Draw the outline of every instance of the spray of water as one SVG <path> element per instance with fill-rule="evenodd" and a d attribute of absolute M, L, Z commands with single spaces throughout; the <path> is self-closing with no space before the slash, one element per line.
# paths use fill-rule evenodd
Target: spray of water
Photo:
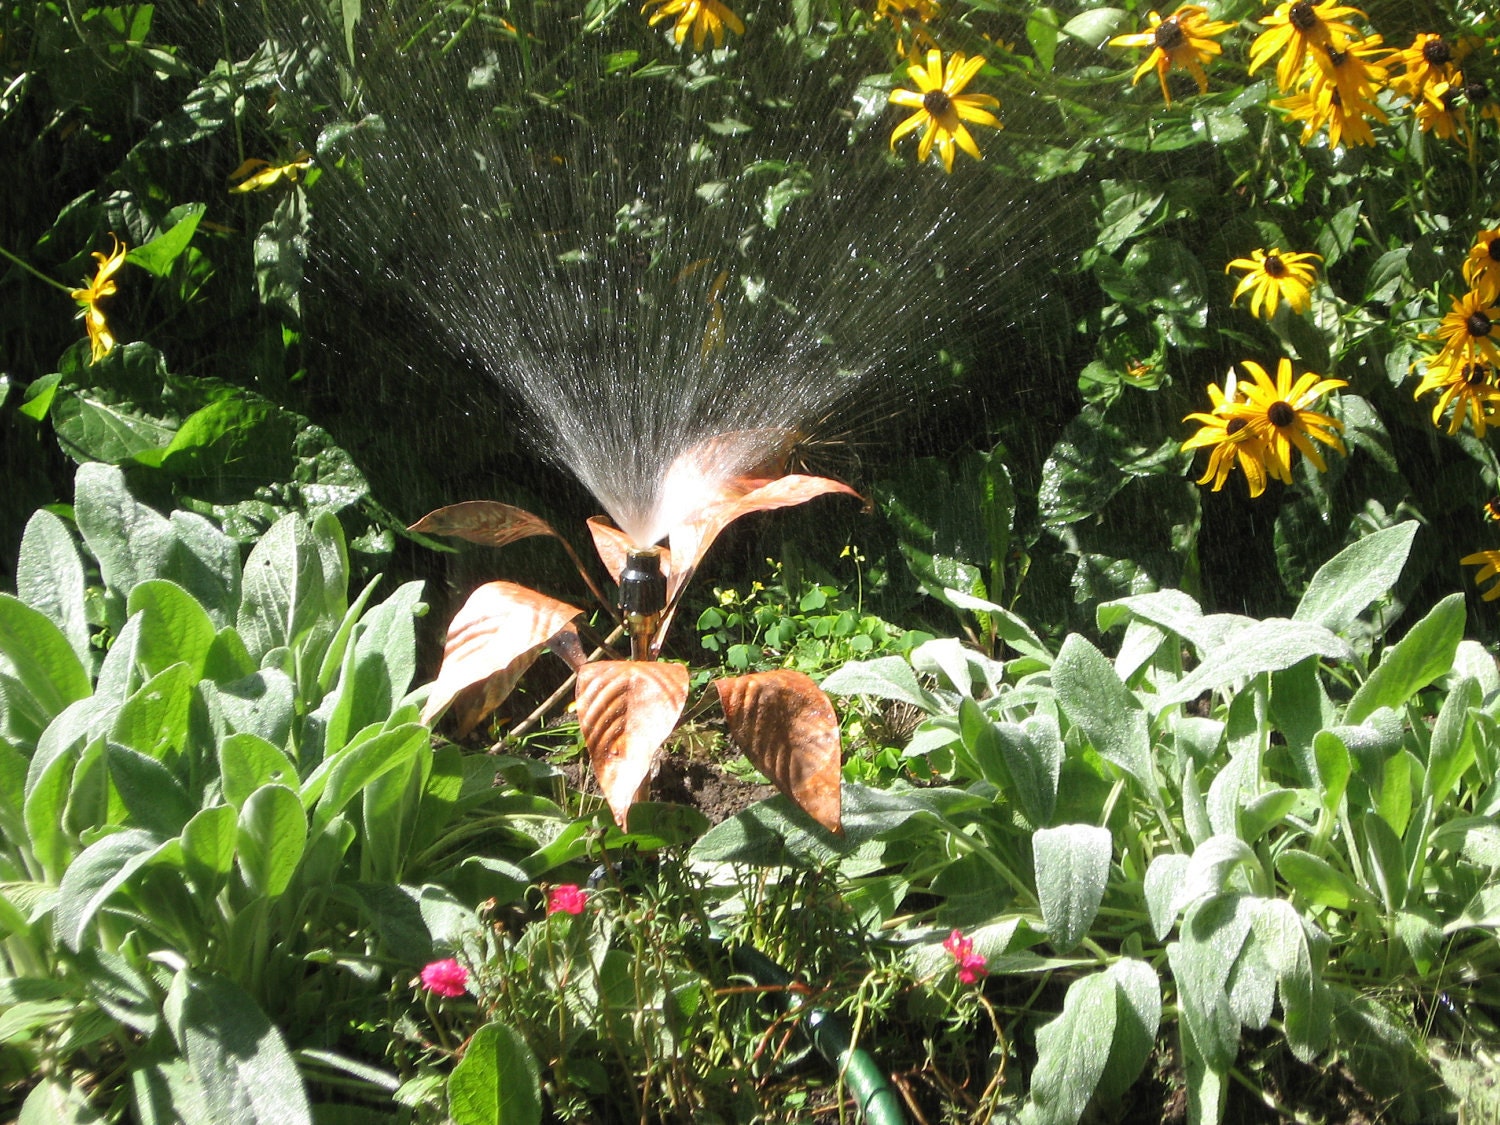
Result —
<path fill-rule="evenodd" d="M 636 544 L 657 542 L 708 487 L 777 460 L 799 428 L 848 402 L 915 386 L 936 339 L 987 299 L 987 282 L 1041 235 L 1047 200 L 969 167 L 950 177 L 889 156 L 883 91 L 854 87 L 871 62 L 854 48 L 810 59 L 796 36 L 756 33 L 733 56 L 683 53 L 626 7 L 602 30 L 582 33 L 564 5 L 517 36 L 454 32 L 436 49 L 432 31 L 377 23 L 355 67 L 336 67 L 342 45 L 299 10 L 287 86 L 334 107 L 318 149 L 326 171 L 315 208 L 327 276 L 349 286 L 390 290 L 419 310 L 440 340 L 503 383 L 521 406 L 534 447 L 574 473 Z"/>

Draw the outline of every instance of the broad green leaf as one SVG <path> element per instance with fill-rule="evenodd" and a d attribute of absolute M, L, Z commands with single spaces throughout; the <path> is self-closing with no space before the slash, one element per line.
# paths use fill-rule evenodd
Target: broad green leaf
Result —
<path fill-rule="evenodd" d="M 1390 593 L 1403 571 L 1419 524 L 1412 520 L 1367 535 L 1342 551 L 1318 570 L 1310 582 L 1293 615 L 1293 620 L 1317 624 L 1341 634 L 1371 604 Z"/>
<path fill-rule="evenodd" d="M 1202 663 L 1176 684 L 1164 690 L 1158 700 L 1163 705 L 1189 702 L 1200 695 L 1264 673 L 1283 670 L 1311 657 L 1321 657 L 1339 661 L 1353 661 L 1354 655 L 1347 642 L 1320 625 L 1272 618 L 1256 622 L 1234 633 L 1220 646 L 1203 654 Z"/>
<path fill-rule="evenodd" d="M 151 861 L 163 846 L 161 837 L 142 829 L 126 829 L 105 837 L 92 844 L 72 861 L 60 882 L 55 910 L 55 926 L 64 945 L 75 952 L 81 948 L 88 927 L 107 899 L 127 881 L 137 870 Z"/>
<path fill-rule="evenodd" d="M 908 703 L 929 714 L 944 710 L 939 702 L 919 685 L 915 675 L 906 660 L 898 656 L 887 656 L 868 661 L 850 661 L 829 675 L 821 684 L 825 692 L 834 695 L 867 695 Z"/>
<path fill-rule="evenodd" d="M 960 705 L 960 721 L 964 745 L 974 759 L 982 776 L 1010 800 L 1032 826 L 1045 827 L 1053 816 L 1063 755 L 1062 739 L 1051 716 L 1038 714 L 1030 717 L 1022 724 L 993 722 L 986 717 L 972 700 L 965 698 Z"/>
<path fill-rule="evenodd" d="M 1385 651 L 1379 664 L 1357 691 L 1346 709 L 1344 722 L 1356 725 L 1381 706 L 1399 710 L 1417 692 L 1450 670 L 1464 629 L 1465 613 L 1464 594 L 1456 593 L 1443 599 L 1396 644 Z"/>
<path fill-rule="evenodd" d="M 160 836 L 176 835 L 196 812 L 196 805 L 171 771 L 155 757 L 110 741 L 106 747 L 105 756 L 111 783 L 126 811 L 125 822 Z"/>
<path fill-rule="evenodd" d="M 281 895 L 292 880 L 302 859 L 308 836 L 307 817 L 294 789 L 278 784 L 268 784 L 255 791 L 240 809 L 236 850 L 238 866 L 246 885 L 253 895 L 273 899 Z"/>
<path fill-rule="evenodd" d="M 1080 634 L 1069 634 L 1051 667 L 1051 677 L 1058 703 L 1071 722 L 1080 729 L 1100 756 L 1120 767 L 1154 793 L 1157 787 L 1150 756 L 1151 742 L 1147 717 L 1134 695 L 1119 678 L 1109 660 Z"/>
<path fill-rule="evenodd" d="M 1464 677 L 1453 686 L 1445 698 L 1432 731 L 1421 793 L 1439 807 L 1444 803 L 1475 759 L 1470 709 L 1479 707 L 1481 699 L 1480 685 L 1472 678 Z"/>
<path fill-rule="evenodd" d="M 0 668 L 20 691 L 6 694 L 0 714 L 0 733 L 23 743 L 33 744 L 47 725 L 71 703 L 91 695 L 90 677 L 63 631 L 46 614 L 7 594 L 0 594 Z"/>
<path fill-rule="evenodd" d="M 253 733 L 241 732 L 223 739 L 218 745 L 218 760 L 221 784 L 225 801 L 236 810 L 240 809 L 253 793 L 265 785 L 274 784 L 296 787 L 299 783 L 296 767 L 286 753 L 277 746 Z"/>
<path fill-rule="evenodd" d="M 171 441 L 163 448 L 135 459 L 181 478 L 211 481 L 215 490 L 252 487 L 263 481 L 289 479 L 296 465 L 291 449 L 302 420 L 296 415 L 245 391 L 222 397 L 192 412 L 179 426 Z"/>
<path fill-rule="evenodd" d="M 296 688 L 287 673 L 275 668 L 267 668 L 243 677 L 214 684 L 206 683 L 200 685 L 200 689 L 216 718 L 226 732 L 253 734 L 277 746 L 289 745 L 296 712 Z"/>
<path fill-rule="evenodd" d="M 279 647 L 293 647 L 305 633 L 319 623 L 326 603 L 321 558 L 304 519 L 291 513 L 279 520 L 254 547 L 245 564 L 242 595 L 236 627 L 252 659 L 260 663 L 265 654 Z"/>
<path fill-rule="evenodd" d="M 120 706 L 110 733 L 111 738 L 137 752 L 159 759 L 173 757 L 186 746 L 195 677 L 187 664 L 180 663 L 168 667 L 141 686 Z"/>
<path fill-rule="evenodd" d="M 1020 1118 L 1025 1125 L 1076 1125 L 1087 1108 L 1102 1077 L 1113 1047 L 1119 1010 L 1116 983 L 1102 971 L 1079 978 L 1068 987 L 1062 1013 L 1037 1031 L 1037 1064 L 1032 1074 L 1029 1100 Z"/>
<path fill-rule="evenodd" d="M 341 686 L 345 693 L 351 692 L 350 729 L 358 730 L 370 723 L 382 722 L 389 717 L 408 690 L 416 669 L 415 619 L 427 611 L 421 600 L 422 582 L 411 582 L 404 585 L 366 614 L 355 630 L 353 683 Z"/>
<path fill-rule="evenodd" d="M 107 1119 L 93 1107 L 85 1093 L 75 1084 L 52 1077 L 43 1077 L 27 1096 L 14 1125 L 102 1125 Z"/>
<path fill-rule="evenodd" d="M 1218 648 L 1227 637 L 1253 623 L 1253 619 L 1233 614 L 1204 615 L 1196 599 L 1180 590 L 1166 589 L 1113 600 L 1101 604 L 1096 612 L 1096 621 L 1101 631 L 1107 631 L 1132 618 L 1147 622 L 1174 633 L 1191 644 L 1202 654 Z"/>
<path fill-rule="evenodd" d="M 1231 972 L 1248 936 L 1252 921 L 1240 895 L 1224 895 L 1199 902 L 1190 908 L 1182 926 L 1180 940 L 1167 946 L 1168 958 L 1177 987 L 1182 1014 L 1205 1065 L 1214 1073 L 1226 1074 L 1239 1049 L 1239 1020 L 1231 1006 L 1226 987 Z"/>
<path fill-rule="evenodd" d="M 1153 932 L 1158 941 L 1164 939 L 1173 927 L 1180 912 L 1179 889 L 1190 862 L 1190 857 L 1179 853 L 1161 852 L 1153 858 L 1146 872 L 1143 888 Z"/>
<path fill-rule="evenodd" d="M 1387 913 L 1393 915 L 1405 905 L 1407 891 L 1405 854 L 1401 841 L 1384 818 L 1375 812 L 1367 812 L 1358 820 L 1364 837 L 1363 858 Z"/>
<path fill-rule="evenodd" d="M 1117 1011 L 1113 1039 L 1106 1064 L 1098 1083 L 1096 1095 L 1102 1105 L 1114 1104 L 1123 1097 L 1143 1071 L 1153 1052 L 1162 1014 L 1161 985 L 1155 969 L 1145 961 L 1124 957 L 1110 965 L 1103 975 L 1116 985 Z"/>
<path fill-rule="evenodd" d="M 16 567 L 16 589 L 20 600 L 49 617 L 59 628 L 86 669 L 96 657 L 89 647 L 91 630 L 86 609 L 86 582 L 82 560 L 72 534 L 63 520 L 46 509 L 38 509 L 28 521 L 22 539 Z"/>
<path fill-rule="evenodd" d="M 1200 900 L 1217 896 L 1225 890 L 1232 872 L 1242 865 L 1259 872 L 1259 862 L 1254 852 L 1244 841 L 1233 835 L 1218 834 L 1211 837 L 1195 848 L 1184 870 L 1171 901 L 1170 910 L 1173 917 Z"/>
<path fill-rule="evenodd" d="M 96 460 L 112 465 L 129 462 L 143 455 L 148 457 L 167 446 L 176 430 L 175 424 L 150 417 L 130 402 L 117 400 L 92 388 L 78 388 L 63 392 L 54 401 L 50 418 L 60 443 L 69 455 L 80 462 Z"/>
<path fill-rule="evenodd" d="M 165 580 L 155 579 L 140 583 L 130 591 L 126 605 L 128 614 L 143 616 L 134 656 L 147 676 L 151 676 L 174 664 L 185 662 L 195 678 L 203 674 L 206 658 L 216 636 L 214 623 L 202 606 L 179 585 Z"/>
<path fill-rule="evenodd" d="M 1050 71 L 1053 65 L 1059 32 L 1059 19 L 1055 10 L 1047 7 L 1035 7 L 1029 12 L 1026 24 L 1026 36 L 1035 54 L 1040 70 L 1044 72 Z"/>
<path fill-rule="evenodd" d="M 316 801 L 313 817 L 313 831 L 319 831 L 355 797 L 388 771 L 406 766 L 417 754 L 426 752 L 430 735 L 427 727 L 414 723 L 407 723 L 366 738 L 358 738 L 321 764 L 302 788 L 302 800 L 310 806 Z M 394 846 L 395 841 L 367 822 L 366 830 L 373 838 L 385 840 L 387 846 Z"/>
<path fill-rule="evenodd" d="M 1338 910 L 1347 910 L 1354 903 L 1371 901 L 1370 896 L 1363 891 L 1346 875 L 1329 864 L 1326 860 L 1302 850 L 1288 850 L 1277 856 L 1275 862 L 1276 871 L 1297 896 L 1311 905 L 1328 907 Z"/>
<path fill-rule="evenodd" d="M 1124 31 L 1129 17 L 1126 12 L 1118 8 L 1106 7 L 1087 10 L 1069 19 L 1060 30 L 1062 34 L 1096 49 L 1101 48 L 1107 39 Z"/>
<path fill-rule="evenodd" d="M 1091 825 L 1070 824 L 1036 830 L 1032 835 L 1033 859 L 1039 901 L 1051 944 L 1058 953 L 1064 953 L 1073 948 L 1089 930 L 1103 897 L 1112 853 L 1112 841 L 1108 830 Z"/>
<path fill-rule="evenodd" d="M 272 218 L 260 227 L 256 234 L 253 251 L 257 290 L 263 303 L 297 321 L 301 316 L 301 289 L 307 266 L 310 217 L 304 186 L 297 184 L 287 191 L 275 208 Z"/>
<path fill-rule="evenodd" d="M 163 1008 L 173 1036 L 195 1080 L 205 1116 L 202 1125 L 313 1125 L 313 1118 L 299 1072 L 283 1038 L 250 996 L 232 982 L 214 975 L 184 969 L 174 979 Z"/>
<path fill-rule="evenodd" d="M 215 894 L 232 870 L 238 833 L 237 810 L 233 805 L 215 805 L 198 811 L 183 827 L 180 838 L 185 865 L 189 876 L 200 883 L 199 893 Z"/>
<path fill-rule="evenodd" d="M 1357 995 L 1352 989 L 1330 988 L 1334 1023 L 1341 1053 L 1362 1088 L 1393 1107 L 1397 1120 L 1425 1121 L 1441 1119 L 1452 1112 L 1442 1080 L 1434 1070 L 1425 1046 L 1418 1046 L 1416 1030 L 1408 1018 L 1396 1015 L 1372 995 Z"/>
<path fill-rule="evenodd" d="M 447 1088 L 450 1115 L 455 1125 L 539 1125 L 542 1118 L 540 1074 L 537 1062 L 525 1040 L 504 1023 L 492 1022 L 483 1026 L 474 1034 L 462 1059 L 449 1076 Z"/>
<path fill-rule="evenodd" d="M 142 268 L 159 278 L 170 273 L 173 265 L 187 248 L 206 209 L 206 204 L 196 203 L 174 209 L 172 215 L 176 217 L 171 227 L 144 244 L 130 250 L 126 256 L 126 261 Z"/>
<path fill-rule="evenodd" d="M 1330 1028 L 1331 1009 L 1309 946 L 1307 925 L 1290 903 L 1279 899 L 1259 899 L 1256 903 L 1252 926 L 1252 937 L 1274 974 L 1283 1014 L 1283 1026 L 1288 1044 L 1295 1056 L 1305 1063 L 1310 1062 L 1326 1045 Z"/>

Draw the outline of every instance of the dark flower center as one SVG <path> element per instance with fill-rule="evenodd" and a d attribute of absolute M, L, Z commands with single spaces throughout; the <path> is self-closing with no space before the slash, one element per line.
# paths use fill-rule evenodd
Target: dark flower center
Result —
<path fill-rule="evenodd" d="M 1244 418 L 1238 417 L 1234 417 L 1225 425 L 1225 432 L 1227 436 L 1231 436 L 1243 430 L 1248 423 Z"/>
<path fill-rule="evenodd" d="M 1465 98 L 1472 104 L 1487 101 L 1490 95 L 1488 85 L 1482 80 L 1477 79 L 1468 83 L 1464 89 Z"/>
<path fill-rule="evenodd" d="M 1469 336 L 1479 338 L 1490 336 L 1492 328 L 1492 323 L 1488 316 L 1481 312 L 1476 311 L 1467 317 L 1465 321 L 1465 328 Z"/>
<path fill-rule="evenodd" d="M 1483 363 L 1471 363 L 1465 365 L 1462 371 L 1461 378 L 1463 382 L 1470 386 L 1482 386 L 1489 382 L 1489 374 L 1488 365 Z"/>
<path fill-rule="evenodd" d="M 901 10 L 902 16 L 906 19 L 914 21 L 920 21 L 921 17 L 921 11 L 917 8 L 913 6 L 907 7 Z"/>
<path fill-rule="evenodd" d="M 1277 254 L 1268 254 L 1264 259 L 1262 268 L 1264 273 L 1269 277 L 1277 280 L 1288 275 L 1289 269 L 1283 260 Z"/>
<path fill-rule="evenodd" d="M 1440 99 L 1443 105 L 1445 112 L 1452 112 L 1458 104 L 1459 96 L 1459 91 L 1450 87 L 1440 95 Z"/>
<path fill-rule="evenodd" d="M 1270 405 L 1267 410 L 1267 418 L 1275 427 L 1282 428 L 1290 425 L 1295 421 L 1296 413 L 1290 405 L 1283 401 L 1278 400 Z"/>
<path fill-rule="evenodd" d="M 949 114 L 952 110 L 953 102 L 949 95 L 941 89 L 934 89 L 925 94 L 923 100 L 923 107 L 933 118 L 940 118 Z"/>
<path fill-rule="evenodd" d="M 1170 51 L 1180 48 L 1184 44 L 1186 37 L 1176 18 L 1164 20 L 1156 29 L 1154 39 L 1156 47 L 1164 51 Z"/>
<path fill-rule="evenodd" d="M 1434 37 L 1427 40 L 1424 44 L 1421 53 L 1426 62 L 1433 66 L 1442 66 L 1448 63 L 1452 57 L 1451 47 L 1440 37 Z"/>
<path fill-rule="evenodd" d="M 1330 93 L 1330 104 L 1338 108 L 1342 108 L 1342 98 L 1339 90 L 1336 88 Z"/>
<path fill-rule="evenodd" d="M 1291 24 L 1300 31 L 1307 32 L 1316 27 L 1320 22 L 1311 0 L 1299 0 L 1289 8 L 1288 18 Z"/>
<path fill-rule="evenodd" d="M 1487 247 L 1487 253 L 1490 259 L 1496 261 L 1500 261 L 1500 237 L 1489 240 Z"/>

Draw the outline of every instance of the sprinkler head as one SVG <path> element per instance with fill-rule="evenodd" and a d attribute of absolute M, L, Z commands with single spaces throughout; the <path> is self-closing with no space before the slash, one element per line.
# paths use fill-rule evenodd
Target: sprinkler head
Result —
<path fill-rule="evenodd" d="M 661 567 L 661 552 L 658 547 L 629 551 L 619 578 L 619 602 L 631 639 L 631 659 L 649 661 L 652 640 L 666 606 L 667 596 L 667 583 Z"/>

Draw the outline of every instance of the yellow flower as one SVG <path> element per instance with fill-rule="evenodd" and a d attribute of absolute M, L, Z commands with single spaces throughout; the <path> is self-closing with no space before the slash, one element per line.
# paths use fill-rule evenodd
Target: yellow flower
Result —
<path fill-rule="evenodd" d="M 1479 232 L 1462 267 L 1463 277 L 1472 290 L 1487 295 L 1492 304 L 1500 297 L 1500 229 L 1487 229 Z"/>
<path fill-rule="evenodd" d="M 1493 96 L 1487 82 L 1482 79 L 1470 77 L 1463 89 L 1465 100 L 1469 107 L 1475 110 L 1478 118 L 1488 118 L 1500 125 L 1500 101 Z"/>
<path fill-rule="evenodd" d="M 291 161 L 275 166 L 263 159 L 251 158 L 244 161 L 227 179 L 243 181 L 228 189 L 230 193 L 235 194 L 265 191 L 283 179 L 290 183 L 296 183 L 301 172 L 312 166 L 311 154 L 302 149 Z"/>
<path fill-rule="evenodd" d="M 982 69 L 986 60 L 982 55 L 967 59 L 961 51 L 950 55 L 945 72 L 940 50 L 928 51 L 926 66 L 914 62 L 908 65 L 908 74 L 919 90 L 895 89 L 889 95 L 889 103 L 918 110 L 893 130 L 890 141 L 892 150 L 900 138 L 925 125 L 918 149 L 919 161 L 926 161 L 935 143 L 946 172 L 952 171 L 955 144 L 975 159 L 983 159 L 978 146 L 963 123 L 968 122 L 999 128 L 1004 127 L 987 109 L 999 107 L 997 98 L 986 94 L 960 94 L 961 89 Z"/>
<path fill-rule="evenodd" d="M 941 6 L 934 0 L 878 0 L 873 19 L 889 21 L 897 36 L 897 53 L 903 57 L 909 57 L 914 61 L 920 61 L 922 51 L 936 49 L 938 45 L 927 26 L 941 15 Z M 911 41 L 909 47 L 906 40 L 909 33 Z"/>
<path fill-rule="evenodd" d="M 1268 29 L 1257 37 L 1251 46 L 1248 71 L 1252 74 L 1280 51 L 1281 57 L 1277 64 L 1276 72 L 1279 89 L 1284 93 L 1292 92 L 1302 74 L 1310 47 L 1317 46 L 1341 51 L 1349 43 L 1360 38 L 1359 33 L 1343 19 L 1350 16 L 1364 17 L 1364 12 L 1354 8 L 1329 2 L 1318 3 L 1313 0 L 1288 0 L 1276 8 L 1272 15 L 1262 18 L 1259 22 Z"/>
<path fill-rule="evenodd" d="M 1308 408 L 1329 391 L 1348 385 L 1344 380 L 1326 379 L 1309 371 L 1293 381 L 1291 360 L 1281 358 L 1274 382 L 1261 366 L 1251 361 L 1242 361 L 1241 366 L 1251 375 L 1251 384 L 1241 382 L 1238 387 L 1245 401 L 1226 401 L 1221 412 L 1230 419 L 1243 419 L 1265 443 L 1264 464 L 1270 476 L 1289 484 L 1292 449 L 1300 450 L 1319 471 L 1326 471 L 1326 465 L 1310 438 L 1344 453 L 1343 441 L 1332 431 L 1342 429 L 1342 422 Z"/>
<path fill-rule="evenodd" d="M 84 319 L 91 350 L 91 362 L 96 362 L 114 348 L 116 341 L 109 328 L 99 302 L 116 294 L 117 286 L 113 278 L 124 262 L 128 247 L 111 232 L 113 247 L 111 253 L 93 252 L 92 257 L 99 263 L 94 279 L 88 286 L 70 291 L 70 296 L 82 306 L 79 315 Z"/>
<path fill-rule="evenodd" d="M 1423 132 L 1430 132 L 1440 139 L 1458 139 L 1460 134 L 1467 134 L 1467 120 L 1465 107 L 1461 99 L 1462 75 L 1456 73 L 1453 81 L 1442 80 L 1427 85 L 1414 105 L 1413 112 Z"/>
<path fill-rule="evenodd" d="M 1404 72 L 1391 81 L 1392 88 L 1414 101 L 1418 101 L 1426 87 L 1436 82 L 1451 79 L 1455 68 L 1455 50 L 1440 34 L 1422 32 L 1416 35 L 1411 46 L 1392 55 L 1390 62 L 1404 66 Z"/>
<path fill-rule="evenodd" d="M 1315 83 L 1306 90 L 1284 99 L 1272 100 L 1272 106 L 1286 112 L 1288 120 L 1305 122 L 1300 143 L 1306 146 L 1322 128 L 1327 127 L 1330 148 L 1346 143 L 1374 146 L 1375 138 L 1366 117 L 1387 123 L 1389 118 L 1374 102 L 1361 98 L 1346 99 L 1337 86 L 1331 83 Z"/>
<path fill-rule="evenodd" d="M 1456 434 L 1467 416 L 1472 422 L 1475 437 L 1485 438 L 1488 418 L 1495 404 L 1500 402 L 1500 388 L 1495 385 L 1496 372 L 1493 365 L 1482 362 L 1460 363 L 1438 357 L 1429 362 L 1423 378 L 1414 395 L 1416 399 L 1431 391 L 1439 389 L 1442 393 L 1432 413 L 1433 424 L 1438 425 L 1441 417 L 1451 403 L 1458 403 L 1448 425 L 1448 435 Z"/>
<path fill-rule="evenodd" d="M 1191 413 L 1183 420 L 1201 422 L 1202 428 L 1181 445 L 1183 450 L 1213 446 L 1205 473 L 1196 483 L 1201 485 L 1213 481 L 1213 491 L 1219 491 L 1237 464 L 1245 474 L 1251 498 L 1261 496 L 1266 486 L 1265 454 L 1267 441 L 1243 418 L 1226 418 L 1222 412 L 1228 400 L 1217 384 L 1210 383 L 1207 389 L 1214 406 L 1211 413 Z M 1229 382 L 1230 396 L 1235 393 L 1232 371 Z"/>
<path fill-rule="evenodd" d="M 1305 313 L 1310 305 L 1310 291 L 1314 281 L 1313 260 L 1321 261 L 1321 256 L 1314 253 L 1282 253 L 1277 247 L 1267 251 L 1256 248 L 1249 258 L 1238 258 L 1227 264 L 1225 272 L 1235 269 L 1249 270 L 1236 287 L 1232 300 L 1236 300 L 1246 292 L 1250 293 L 1250 313 L 1257 317 L 1268 318 L 1274 315 L 1280 300 L 1285 300 L 1294 313 Z"/>
<path fill-rule="evenodd" d="M 1373 35 L 1344 49 L 1318 48 L 1310 52 L 1311 66 L 1307 72 L 1311 75 L 1310 86 L 1315 89 L 1324 85 L 1330 85 L 1337 89 L 1343 104 L 1369 103 L 1387 81 L 1388 71 L 1384 65 L 1375 61 L 1376 56 L 1386 54 L 1381 35 Z"/>
<path fill-rule="evenodd" d="M 1171 98 L 1166 75 L 1174 67 L 1186 70 L 1194 79 L 1200 94 L 1207 92 L 1208 82 L 1202 64 L 1221 54 L 1223 48 L 1213 39 L 1236 26 L 1232 22 L 1208 20 L 1206 9 L 1199 5 L 1182 4 L 1165 21 L 1155 10 L 1148 13 L 1149 31 L 1115 37 L 1108 41 L 1110 46 L 1150 48 L 1150 52 L 1138 67 L 1131 80 L 1134 86 L 1148 70 L 1156 70 L 1165 102 L 1170 106 Z"/>
<path fill-rule="evenodd" d="M 1462 297 L 1453 300 L 1450 312 L 1444 316 L 1435 334 L 1424 338 L 1443 340 L 1444 344 L 1436 362 L 1444 364 L 1456 363 L 1461 364 L 1481 361 L 1492 365 L 1500 364 L 1500 345 L 1494 334 L 1495 323 L 1500 322 L 1500 308 L 1496 307 L 1494 298 L 1486 291 L 1471 291 Z"/>
<path fill-rule="evenodd" d="M 744 34 L 744 23 L 720 0 L 648 0 L 641 9 L 643 14 L 654 6 L 661 5 L 648 21 L 650 27 L 670 17 L 675 17 L 674 40 L 680 47 L 690 29 L 693 34 L 693 48 L 701 51 L 708 35 L 712 35 L 715 49 L 723 47 L 725 26 L 740 36 Z"/>
<path fill-rule="evenodd" d="M 1479 565 L 1482 569 L 1474 575 L 1474 580 L 1478 586 L 1500 574 L 1500 551 L 1482 551 L 1465 556 L 1460 560 L 1462 565 Z M 1482 594 L 1482 600 L 1487 602 L 1500 598 L 1500 583 L 1496 583 L 1489 590 Z"/>

